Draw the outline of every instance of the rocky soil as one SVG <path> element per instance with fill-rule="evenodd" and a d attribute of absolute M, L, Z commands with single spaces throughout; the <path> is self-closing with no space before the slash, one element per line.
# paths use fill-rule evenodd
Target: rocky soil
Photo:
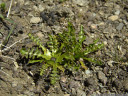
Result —
<path fill-rule="evenodd" d="M 0 96 L 99 96 L 106 96 L 118 94 L 119 96 L 123 94 L 128 95 L 128 34 L 128 0 L 66 0 L 62 2 L 59 0 L 14 0 L 12 6 L 9 18 L 11 20 L 16 24 L 13 24 L 6 20 L 2 21 L 0 18 L 0 43 L 2 43 L 8 35 L 8 32 L 12 29 L 13 25 L 15 25 L 14 29 L 7 43 L 5 48 L 1 48 L 0 55 Z M 61 74 L 61 78 L 59 82 L 53 86 L 52 84 L 51 86 L 48 79 L 43 79 L 45 78 L 40 76 L 38 71 L 40 65 L 30 65 L 22 59 L 19 52 L 22 47 L 31 47 L 34 45 L 31 40 L 27 38 L 27 34 L 31 33 L 37 36 L 41 39 L 44 45 L 48 39 L 48 34 L 55 34 L 63 32 L 67 25 L 68 21 L 72 22 L 76 30 L 76 35 L 80 29 L 80 25 L 83 25 L 86 37 L 86 41 L 83 43 L 88 45 L 98 38 L 105 44 L 104 48 L 91 55 L 91 56 L 102 60 L 102 66 L 96 66 L 95 64 L 85 63 L 89 69 L 84 71 L 80 70 L 77 72 Z M 5 2 L 7 8 L 5 13 L 0 12 L 4 16 L 6 17 L 9 6 L 11 0 L 2 0 L 0 3 Z M 17 43 L 8 49 L 6 51 L 5 49 L 15 43 L 16 41 Z"/>

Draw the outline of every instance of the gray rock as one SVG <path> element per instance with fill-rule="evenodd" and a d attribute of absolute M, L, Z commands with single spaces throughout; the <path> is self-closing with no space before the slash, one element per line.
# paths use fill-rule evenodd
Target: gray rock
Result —
<path fill-rule="evenodd" d="M 122 30 L 122 29 L 124 25 L 123 23 L 119 23 L 119 25 L 115 28 L 119 31 Z"/>
<path fill-rule="evenodd" d="M 77 89 L 73 88 L 71 90 L 72 95 L 75 96 L 76 96 L 76 90 Z"/>
<path fill-rule="evenodd" d="M 119 15 L 120 14 L 120 10 L 117 10 L 115 13 L 115 15 Z"/>
<path fill-rule="evenodd" d="M 72 0 L 73 2 L 74 3 L 80 6 L 86 6 L 90 3 L 89 2 L 88 0 Z"/>
<path fill-rule="evenodd" d="M 71 88 L 81 88 L 82 87 L 78 81 L 71 81 L 69 86 L 71 90 Z"/>
<path fill-rule="evenodd" d="M 128 90 L 128 80 L 126 80 L 123 82 L 124 88 L 127 92 Z"/>
<path fill-rule="evenodd" d="M 84 44 L 87 44 L 88 45 L 93 43 L 93 39 L 92 38 L 87 36 L 85 42 L 84 40 Z"/>
<path fill-rule="evenodd" d="M 30 19 L 30 23 L 35 23 L 35 24 L 40 22 L 41 21 L 40 17 L 33 17 Z"/>
<path fill-rule="evenodd" d="M 121 89 L 123 87 L 121 81 L 117 79 L 115 79 L 113 83 L 114 85 L 117 89 Z"/>
<path fill-rule="evenodd" d="M 77 91 L 77 96 L 86 96 L 86 93 L 83 91 L 79 89 Z"/>
<path fill-rule="evenodd" d="M 40 12 L 44 11 L 45 8 L 40 4 L 39 6 L 39 10 Z"/>
<path fill-rule="evenodd" d="M 111 67 L 113 67 L 113 65 L 114 61 L 111 60 L 106 63 Z"/>
<path fill-rule="evenodd" d="M 109 17 L 108 16 L 108 20 L 115 21 L 119 18 L 118 15 L 113 15 Z"/>
<path fill-rule="evenodd" d="M 107 81 L 107 76 L 106 78 L 105 74 L 101 71 L 98 72 L 98 77 L 101 82 L 105 85 L 106 85 Z"/>
<path fill-rule="evenodd" d="M 18 1 L 20 5 L 24 5 L 25 1 L 26 0 L 18 0 Z"/>
<path fill-rule="evenodd" d="M 12 83 L 12 87 L 16 87 L 18 83 L 17 81 L 13 81 Z"/>
<path fill-rule="evenodd" d="M 87 85 L 92 85 L 96 84 L 95 79 L 92 77 L 88 78 L 87 79 L 85 82 Z"/>

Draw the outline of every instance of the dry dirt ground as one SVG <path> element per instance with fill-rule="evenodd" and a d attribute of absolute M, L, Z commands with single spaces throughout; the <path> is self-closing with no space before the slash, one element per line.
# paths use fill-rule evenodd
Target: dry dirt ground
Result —
<path fill-rule="evenodd" d="M 58 0 L 13 0 L 11 11 L 9 17 L 10 20 L 14 22 L 14 23 L 9 22 L 8 20 L 4 20 L 0 19 L 0 43 L 1 45 L 5 42 L 7 37 L 11 31 L 9 30 L 13 30 L 11 36 L 6 43 L 6 47 L 1 46 L 0 59 L 0 96 L 97 96 L 99 95 L 104 96 L 109 96 L 110 94 L 113 96 L 116 94 L 119 96 L 123 94 L 126 96 L 128 96 L 128 35 L 128 0 L 68 0 L 61 2 Z M 102 66 L 97 66 L 94 64 L 89 64 L 85 63 L 89 70 L 80 70 L 71 74 L 69 73 L 61 74 L 61 78 L 59 82 L 54 85 L 50 85 L 49 80 L 43 76 L 39 76 L 38 70 L 40 65 L 36 64 L 30 65 L 20 57 L 20 49 L 23 47 L 32 47 L 33 45 L 30 39 L 27 38 L 27 34 L 31 33 L 37 36 L 41 39 L 44 45 L 48 39 L 48 34 L 55 34 L 63 32 L 67 25 L 68 21 L 72 22 L 76 30 L 76 33 L 78 33 L 80 29 L 80 25 L 83 25 L 86 37 L 86 41 L 84 41 L 84 44 L 89 44 L 93 42 L 98 37 L 102 43 L 103 42 L 105 46 L 100 50 L 91 55 L 92 56 L 102 60 Z M 0 11 L 0 15 L 1 14 L 6 17 L 9 6 L 11 0 L 1 0 L 0 5 L 3 1 L 6 5 L 6 11 L 4 12 Z M 10 46 L 14 44 L 11 48 L 6 48 Z"/>

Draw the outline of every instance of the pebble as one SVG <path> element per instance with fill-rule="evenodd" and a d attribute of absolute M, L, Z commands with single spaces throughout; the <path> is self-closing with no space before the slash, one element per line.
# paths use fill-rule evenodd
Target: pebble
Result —
<path fill-rule="evenodd" d="M 119 81 L 121 80 L 115 79 L 113 83 L 114 84 L 116 88 L 121 89 L 123 87 L 121 82 Z"/>
<path fill-rule="evenodd" d="M 98 72 L 98 77 L 101 82 L 105 85 L 106 85 L 107 81 L 107 76 L 106 78 L 105 74 L 101 71 Z"/>
<path fill-rule="evenodd" d="M 60 80 L 64 83 L 67 81 L 67 78 L 63 76 L 62 76 Z"/>
<path fill-rule="evenodd" d="M 46 8 L 42 7 L 42 5 L 39 5 L 39 10 L 40 12 L 45 11 L 43 10 Z"/>
<path fill-rule="evenodd" d="M 97 29 L 97 25 L 95 24 L 91 24 L 90 28 L 91 27 L 93 29 Z"/>
<path fill-rule="evenodd" d="M 113 15 L 109 17 L 108 16 L 108 20 L 115 21 L 119 18 L 118 15 Z"/>
<path fill-rule="evenodd" d="M 40 22 L 42 20 L 38 17 L 33 17 L 30 19 L 30 23 L 34 23 L 35 24 Z"/>
<path fill-rule="evenodd" d="M 127 92 L 128 90 L 128 80 L 126 80 L 123 82 L 124 88 Z"/>
<path fill-rule="evenodd" d="M 109 68 L 108 67 L 104 67 L 103 71 L 105 74 L 106 76 L 108 74 Z"/>
<path fill-rule="evenodd" d="M 119 15 L 120 14 L 120 10 L 117 10 L 115 13 L 115 15 Z"/>
<path fill-rule="evenodd" d="M 115 62 L 111 60 L 106 63 L 111 67 L 113 67 L 113 64 L 111 64 Z"/>
<path fill-rule="evenodd" d="M 123 23 L 119 23 L 119 25 L 115 28 L 119 31 L 122 30 L 122 29 L 124 25 Z"/>
<path fill-rule="evenodd" d="M 18 0 L 18 1 L 20 5 L 24 5 L 25 1 L 23 0 Z"/>
<path fill-rule="evenodd" d="M 107 45 L 107 41 L 104 41 L 103 44 L 106 45 Z"/>
<path fill-rule="evenodd" d="M 86 78 L 88 79 L 84 82 L 88 85 L 86 86 L 91 85 L 97 84 L 96 83 L 95 78 L 91 77 L 90 78 Z"/>
<path fill-rule="evenodd" d="M 88 45 L 93 43 L 93 39 L 88 36 L 87 35 L 85 42 L 84 40 L 84 44 L 87 44 Z"/>
<path fill-rule="evenodd" d="M 45 35 L 41 33 L 43 32 L 38 32 L 37 35 L 39 38 L 43 38 L 44 36 Z"/>
<path fill-rule="evenodd" d="M 38 11 L 38 7 L 37 6 L 33 6 L 33 9 L 36 11 Z"/>
<path fill-rule="evenodd" d="M 12 83 L 12 87 L 16 87 L 18 83 L 17 81 L 13 81 Z"/>
<path fill-rule="evenodd" d="M 89 2 L 88 0 L 72 0 L 73 2 L 74 3 L 80 6 L 86 6 L 90 3 Z"/>
<path fill-rule="evenodd" d="M 72 95 L 75 96 L 76 96 L 76 90 L 77 89 L 73 88 L 71 90 Z"/>
<path fill-rule="evenodd" d="M 101 22 L 97 25 L 100 26 L 104 26 L 106 24 L 103 22 Z"/>
<path fill-rule="evenodd" d="M 77 91 L 77 96 L 86 96 L 85 92 L 79 89 Z"/>
<path fill-rule="evenodd" d="M 77 81 L 71 81 L 69 87 L 71 88 L 69 89 L 73 88 L 77 89 L 75 88 L 80 88 L 81 86 L 79 82 Z"/>
<path fill-rule="evenodd" d="M 127 43 L 128 43 L 128 39 L 123 40 Z"/>

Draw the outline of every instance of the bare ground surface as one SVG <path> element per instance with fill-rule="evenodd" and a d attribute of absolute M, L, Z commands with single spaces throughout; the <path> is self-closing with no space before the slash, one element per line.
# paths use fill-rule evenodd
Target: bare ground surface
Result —
<path fill-rule="evenodd" d="M 0 96 L 96 96 L 96 94 L 128 94 L 128 0 L 106 0 L 106 2 L 103 0 L 68 0 L 61 3 L 56 0 L 14 0 L 9 18 L 15 23 L 13 24 L 6 20 L 2 21 L 0 18 L 0 43 L 2 43 L 8 35 L 8 32 L 12 29 L 13 25 L 15 25 L 13 32 L 10 37 L 6 46 L 7 48 L 13 44 L 18 41 L 20 41 L 7 50 L 1 49 L 3 52 L 0 53 Z M 89 44 L 93 42 L 97 37 L 105 44 L 104 48 L 91 55 L 92 56 L 102 60 L 103 63 L 102 66 L 97 66 L 93 64 L 84 63 L 88 66 L 88 70 L 82 71 L 84 70 L 79 70 L 78 72 L 68 73 L 61 74 L 61 78 L 59 82 L 53 86 L 54 85 L 50 85 L 49 80 L 43 76 L 39 76 L 39 70 L 40 64 L 36 64 L 30 65 L 22 59 L 19 52 L 22 47 L 32 47 L 34 44 L 27 38 L 27 34 L 31 33 L 37 36 L 41 39 L 44 45 L 48 39 L 48 34 L 55 34 L 63 32 L 67 25 L 68 21 L 72 22 L 76 30 L 76 33 L 78 33 L 80 29 L 80 25 L 83 25 L 86 37 L 84 44 Z M 9 8 L 10 0 L 1 0 L 0 2 L 5 2 L 7 9 Z M 4 13 L 0 12 L 6 17 L 7 11 Z"/>

